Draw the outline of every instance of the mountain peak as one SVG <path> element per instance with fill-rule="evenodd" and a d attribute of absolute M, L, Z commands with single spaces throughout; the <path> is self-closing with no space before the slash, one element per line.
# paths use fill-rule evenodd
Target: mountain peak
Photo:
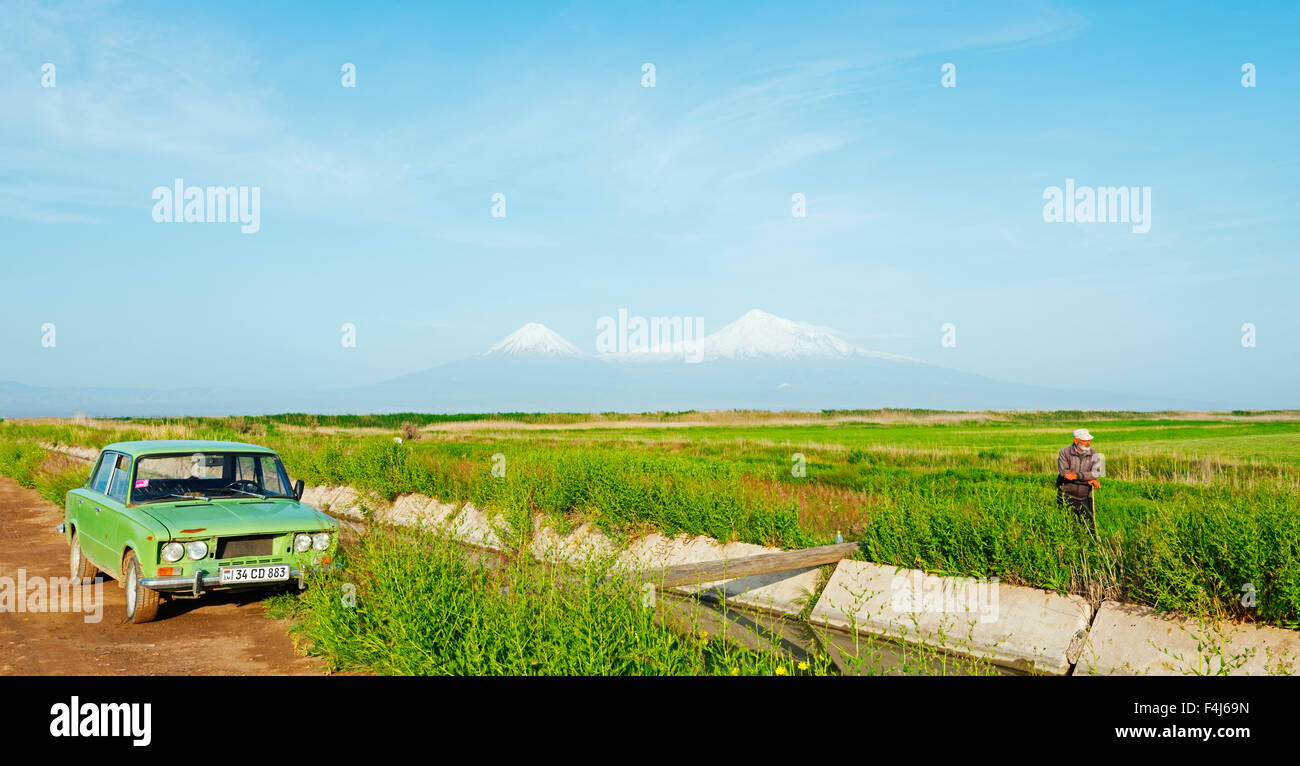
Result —
<path fill-rule="evenodd" d="M 785 319 L 756 308 L 703 339 L 705 359 L 747 359 L 769 357 L 816 357 L 847 358 L 860 353 L 854 346 L 841 338 L 831 329 Z"/>
<path fill-rule="evenodd" d="M 580 349 L 544 325 L 530 321 L 490 348 L 483 356 L 504 355 L 519 355 L 523 354 L 553 356 L 582 356 Z"/>

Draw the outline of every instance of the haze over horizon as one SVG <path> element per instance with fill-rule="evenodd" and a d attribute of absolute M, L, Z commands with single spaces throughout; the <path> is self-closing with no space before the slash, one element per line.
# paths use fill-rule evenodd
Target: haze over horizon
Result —
<path fill-rule="evenodd" d="M 1142 411 L 1239 410 L 1241 403 L 1083 388 L 1030 386 L 971 374 L 905 357 L 852 346 L 833 329 L 794 321 L 754 308 L 714 333 L 694 335 L 691 321 L 680 318 L 605 317 L 597 354 L 588 354 L 540 322 L 528 322 L 484 352 L 402 376 L 353 387 L 321 387 L 282 393 L 268 388 L 135 389 L 88 387 L 31 388 L 0 381 L 0 417 L 63 416 L 134 416 L 161 417 L 312 412 L 322 414 L 537 412 L 634 412 L 748 410 L 855 410 L 888 408 L 966 411 L 987 410 L 1101 410 Z"/>
<path fill-rule="evenodd" d="M 1300 279 L 1294 127 L 1300 114 L 1300 7 L 1267 2 L 1236 10 L 1189 2 L 1172 11 L 1117 3 L 1020 2 L 998 8 L 918 3 L 757 4 L 740 22 L 721 3 L 545 6 L 507 2 L 489 19 L 474 5 L 399 4 L 383 11 L 340 3 L 187 7 L 158 3 L 13 3 L 0 30 L 0 143 L 0 379 L 37 387 L 330 389 L 369 385 L 481 354 L 529 322 L 538 322 L 585 354 L 596 354 L 600 319 L 619 315 L 700 318 L 711 335 L 755 307 L 783 319 L 830 329 L 847 345 L 1012 383 L 1267 407 L 1300 406 L 1300 309 L 1292 296 Z M 242 234 L 238 223 L 155 223 L 155 191 L 182 178 L 185 185 L 258 188 L 259 230 Z M 1124 223 L 1045 222 L 1044 193 L 1066 186 L 1150 188 L 1149 232 Z M 307 31 L 285 46 L 282 28 L 293 22 Z M 42 87 L 44 65 L 56 66 L 57 85 Z M 344 64 L 355 66 L 355 87 L 343 87 Z M 345 324 L 354 327 L 355 346 L 341 344 Z M 955 87 L 943 87 L 946 64 L 954 65 Z M 1247 62 L 1258 79 L 1242 87 Z"/>

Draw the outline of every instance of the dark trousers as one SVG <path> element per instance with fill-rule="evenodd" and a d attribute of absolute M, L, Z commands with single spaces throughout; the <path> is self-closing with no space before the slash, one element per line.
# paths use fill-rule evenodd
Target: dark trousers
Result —
<path fill-rule="evenodd" d="M 1070 511 L 1082 522 L 1092 535 L 1096 536 L 1095 517 L 1095 510 L 1092 495 L 1092 486 L 1078 481 L 1072 482 L 1059 475 L 1056 482 L 1057 494 L 1057 505 Z"/>

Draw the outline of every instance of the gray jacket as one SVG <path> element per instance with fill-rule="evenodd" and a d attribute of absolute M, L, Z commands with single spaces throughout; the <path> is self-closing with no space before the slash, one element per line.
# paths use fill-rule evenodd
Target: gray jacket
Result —
<path fill-rule="evenodd" d="M 1058 485 L 1073 485 L 1066 490 L 1070 495 L 1085 496 L 1090 493 L 1091 488 L 1087 484 L 1088 480 L 1098 478 L 1097 459 L 1097 454 L 1094 450 L 1086 453 L 1080 452 L 1075 444 L 1070 444 L 1060 450 L 1058 454 Z M 1073 473 L 1078 476 L 1074 481 L 1063 478 L 1066 473 Z"/>

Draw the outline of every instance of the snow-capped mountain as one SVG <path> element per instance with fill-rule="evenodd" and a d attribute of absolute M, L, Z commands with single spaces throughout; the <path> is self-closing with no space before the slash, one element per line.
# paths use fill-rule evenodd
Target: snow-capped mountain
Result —
<path fill-rule="evenodd" d="M 832 329 L 786 319 L 754 308 L 738 319 L 702 339 L 702 355 L 705 360 L 728 359 L 807 358 L 847 359 L 856 356 L 867 356 L 904 361 L 916 361 L 900 356 L 861 349 L 844 340 Z"/>
<path fill-rule="evenodd" d="M 786 319 L 758 309 L 754 309 L 719 330 L 700 339 L 697 352 L 692 346 L 693 361 L 812 358 L 847 359 L 858 356 L 869 356 L 900 361 L 915 361 L 905 357 L 858 348 L 842 338 L 832 329 Z M 540 323 L 529 322 L 490 348 L 483 356 L 514 355 L 533 355 L 557 357 L 579 357 L 586 356 L 577 346 Z M 679 338 L 674 351 L 644 351 L 598 354 L 597 358 L 607 361 L 679 361 L 685 351 Z"/>
<path fill-rule="evenodd" d="M 583 354 L 578 347 L 540 323 L 531 322 L 524 325 L 489 349 L 483 356 L 502 355 L 533 355 L 581 357 Z"/>
<path fill-rule="evenodd" d="M 758 309 L 753 309 L 716 332 L 691 339 L 689 329 L 684 343 L 678 326 L 676 336 L 668 338 L 641 337 L 629 339 L 628 346 L 649 345 L 646 349 L 596 355 L 602 361 L 679 362 L 685 357 L 690 362 L 766 360 L 770 361 L 823 359 L 838 360 L 866 357 L 896 361 L 919 362 L 908 357 L 858 348 L 844 339 L 833 329 L 783 318 Z"/>
<path fill-rule="evenodd" d="M 788 320 L 754 308 L 714 333 L 707 335 L 702 341 L 704 359 L 748 359 L 766 357 L 803 357 L 848 358 L 858 351 L 853 345 L 839 337 L 831 329 Z"/>

